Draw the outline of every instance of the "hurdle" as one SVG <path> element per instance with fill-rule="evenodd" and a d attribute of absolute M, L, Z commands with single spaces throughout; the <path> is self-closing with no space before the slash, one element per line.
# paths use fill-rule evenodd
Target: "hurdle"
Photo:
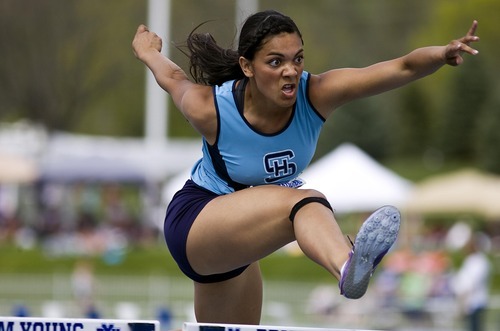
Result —
<path fill-rule="evenodd" d="M 347 329 L 327 328 L 307 327 L 285 326 L 254 325 L 228 324 L 199 323 L 185 322 L 183 324 L 182 331 L 375 331 L 373 330 Z"/>
<path fill-rule="evenodd" d="M 151 320 L 131 320 L 109 319 L 57 318 L 17 317 L 4 317 L 0 316 L 0 331 L 160 331 L 160 325 L 159 321 Z"/>
<path fill-rule="evenodd" d="M 111 319 L 60 318 L 32 317 L 6 317 L 0 316 L 0 331 L 161 331 L 160 321 L 154 320 L 133 320 Z M 233 324 L 199 323 L 195 322 L 183 322 L 182 331 L 376 331 L 374 330 L 346 329 L 330 328 L 308 327 L 286 326 L 255 325 Z"/>

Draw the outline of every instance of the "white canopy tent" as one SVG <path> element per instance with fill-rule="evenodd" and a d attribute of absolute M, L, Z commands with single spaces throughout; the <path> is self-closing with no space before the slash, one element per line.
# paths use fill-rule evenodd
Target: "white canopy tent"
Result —
<path fill-rule="evenodd" d="M 325 194 L 335 210 L 340 213 L 359 212 L 371 211 L 389 203 L 401 209 L 406 202 L 412 189 L 412 183 L 381 165 L 353 144 L 344 143 L 331 152 L 312 164 L 301 176 L 306 182 L 303 188 L 313 188 Z"/>
<path fill-rule="evenodd" d="M 171 139 L 163 143 L 154 144 L 146 143 L 144 139 L 103 137 L 62 133 L 58 133 L 51 136 L 44 151 L 40 166 L 40 174 L 43 179 L 59 181 L 91 180 L 94 178 L 101 181 L 112 180 L 138 181 L 142 180 L 150 182 L 163 182 L 166 178 L 175 175 L 195 162 L 201 156 L 201 142 L 197 139 Z"/>

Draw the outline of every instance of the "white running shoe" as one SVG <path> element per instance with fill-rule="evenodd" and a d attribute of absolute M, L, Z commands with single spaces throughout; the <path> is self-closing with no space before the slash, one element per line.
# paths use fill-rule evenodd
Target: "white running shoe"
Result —
<path fill-rule="evenodd" d="M 339 286 L 341 294 L 350 299 L 357 299 L 363 296 L 367 289 L 369 281 L 375 269 L 385 255 L 396 241 L 400 226 L 400 213 L 397 208 L 390 206 L 385 206 L 378 209 L 368 217 L 361 227 L 356 237 L 352 250 L 349 254 L 349 258 L 342 268 Z"/>

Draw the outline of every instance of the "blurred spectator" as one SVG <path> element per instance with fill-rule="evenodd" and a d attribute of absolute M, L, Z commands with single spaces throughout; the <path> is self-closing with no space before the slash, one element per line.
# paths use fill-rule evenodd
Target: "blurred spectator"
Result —
<path fill-rule="evenodd" d="M 110 225 L 123 230 L 123 231 L 127 232 L 131 217 L 127 208 L 125 199 L 122 195 L 121 188 L 120 186 L 115 184 L 104 187 L 103 196 L 104 218 Z"/>
<path fill-rule="evenodd" d="M 162 306 L 158 308 L 157 313 L 157 318 L 160 323 L 160 328 L 162 331 L 166 331 L 171 329 L 172 319 L 172 312 L 166 307 Z"/>
<path fill-rule="evenodd" d="M 471 236 L 469 241 L 464 248 L 466 256 L 461 266 L 452 281 L 452 287 L 458 299 L 461 311 L 465 318 L 469 331 L 477 331 L 484 330 L 484 313 L 487 307 L 489 296 L 489 280 L 491 272 L 491 265 L 485 251 L 487 250 L 489 239 L 486 235 L 479 233 Z"/>
<path fill-rule="evenodd" d="M 12 311 L 13 316 L 18 317 L 28 317 L 30 316 L 28 308 L 23 304 L 15 304 Z"/>
<path fill-rule="evenodd" d="M 390 268 L 384 267 L 386 268 L 381 268 L 377 277 L 375 280 L 375 284 L 374 289 L 376 292 L 377 297 L 379 301 L 380 307 L 385 308 L 391 308 L 398 307 L 398 291 L 402 273 L 397 271 Z"/>
<path fill-rule="evenodd" d="M 420 270 L 417 263 L 415 263 L 414 267 L 403 274 L 401 280 L 399 291 L 401 308 L 406 317 L 415 322 L 419 321 L 421 322 L 429 316 L 427 316 L 426 305 L 427 301 L 432 284 L 432 277 L 428 272 Z"/>
<path fill-rule="evenodd" d="M 100 313 L 95 305 L 91 304 L 87 309 L 85 312 L 84 317 L 87 318 L 93 319 L 97 319 L 101 318 L 101 314 Z"/>
<path fill-rule="evenodd" d="M 323 316 L 328 316 L 332 314 L 335 310 L 339 304 L 338 300 L 338 290 L 335 286 L 325 285 L 320 285 L 313 289 L 309 297 L 308 302 L 308 312 L 316 315 Z"/>
<path fill-rule="evenodd" d="M 72 287 L 74 296 L 77 303 L 82 311 L 83 314 L 88 315 L 90 311 L 94 311 L 94 295 L 95 283 L 93 271 L 93 267 L 90 261 L 86 260 L 79 260 L 75 265 L 72 275 Z"/>

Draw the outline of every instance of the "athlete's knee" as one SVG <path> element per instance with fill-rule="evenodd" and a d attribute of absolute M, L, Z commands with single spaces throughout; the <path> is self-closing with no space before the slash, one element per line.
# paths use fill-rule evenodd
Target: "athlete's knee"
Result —
<path fill-rule="evenodd" d="M 300 198 L 293 206 L 290 213 L 289 218 L 292 223 L 293 223 L 296 215 L 299 210 L 308 204 L 313 203 L 318 203 L 329 209 L 333 212 L 333 209 L 328 201 L 325 196 L 321 192 L 314 190 L 304 190 L 304 195 L 300 197 Z"/>

